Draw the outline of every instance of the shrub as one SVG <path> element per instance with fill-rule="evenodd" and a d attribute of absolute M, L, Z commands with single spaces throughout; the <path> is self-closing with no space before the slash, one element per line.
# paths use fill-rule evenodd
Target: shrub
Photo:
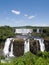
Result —
<path fill-rule="evenodd" d="M 49 64 L 46 59 L 45 59 L 41 57 L 39 57 L 35 63 L 35 65 L 49 65 Z"/>
<path fill-rule="evenodd" d="M 1 55 L 0 57 L 0 61 L 2 59 L 5 59 L 5 57 Z"/>
<path fill-rule="evenodd" d="M 48 58 L 49 56 L 49 52 L 44 51 L 46 52 L 40 52 L 42 51 L 38 52 L 37 54 L 39 57 Z"/>

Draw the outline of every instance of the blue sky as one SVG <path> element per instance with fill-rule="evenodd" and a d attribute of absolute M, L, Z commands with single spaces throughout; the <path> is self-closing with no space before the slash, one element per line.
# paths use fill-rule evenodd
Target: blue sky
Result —
<path fill-rule="evenodd" d="M 49 26 L 49 0 L 0 0 L 0 26 L 8 25 L 11 26 L 27 26 L 25 25 L 30 26 Z"/>

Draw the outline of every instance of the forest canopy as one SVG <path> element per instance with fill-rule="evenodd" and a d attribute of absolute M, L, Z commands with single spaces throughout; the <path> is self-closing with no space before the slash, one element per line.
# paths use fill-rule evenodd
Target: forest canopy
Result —
<path fill-rule="evenodd" d="M 8 26 L 1 26 L 0 29 L 0 41 L 2 41 L 9 37 L 13 37 L 14 35 L 14 31 L 12 27 Z"/>

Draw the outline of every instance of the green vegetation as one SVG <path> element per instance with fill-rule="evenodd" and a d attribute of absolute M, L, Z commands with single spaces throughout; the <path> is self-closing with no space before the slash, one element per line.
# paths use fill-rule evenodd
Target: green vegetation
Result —
<path fill-rule="evenodd" d="M 12 27 L 6 26 L 1 26 L 0 29 L 0 49 L 2 49 L 4 45 L 4 41 L 7 39 L 5 38 L 12 37 L 14 36 L 14 31 Z"/>
<path fill-rule="evenodd" d="M 0 29 L 0 41 L 2 41 L 6 39 L 8 37 L 13 37 L 14 35 L 14 29 L 17 28 L 19 29 L 20 28 L 33 29 L 34 33 L 33 31 L 32 36 L 37 36 L 45 38 L 46 36 L 48 39 L 49 35 L 49 27 L 39 27 L 33 26 L 35 27 L 31 26 L 26 26 L 16 27 L 12 27 L 14 28 L 7 26 L 1 26 Z M 37 29 L 38 27 L 40 29 L 40 33 L 36 33 Z M 42 32 L 41 33 L 41 31 L 42 31 Z"/>
<path fill-rule="evenodd" d="M 0 27 L 0 41 L 2 41 L 9 37 L 13 37 L 14 36 L 14 32 L 12 27 L 7 26 L 4 26 Z"/>
<path fill-rule="evenodd" d="M 30 52 L 27 53 L 20 57 L 14 58 L 10 63 L 6 62 L 8 63 L 1 63 L 0 61 L 0 65 L 49 65 L 49 55 L 47 55 L 49 52 L 43 52 L 43 54 L 41 51 L 40 55 L 41 54 L 41 52 L 43 56 L 41 56 L 35 55 Z M 46 57 L 45 58 L 45 56 L 46 56 Z"/>
<path fill-rule="evenodd" d="M 0 65 L 49 65 L 49 52 L 44 51 L 46 52 L 41 53 L 43 52 L 39 52 L 35 55 L 30 52 L 27 53 L 22 56 L 12 59 L 12 60 L 9 64 L 8 60 L 7 63 L 1 63 L 0 61 Z M 26 26 L 27 27 L 24 26 L 22 27 L 16 27 L 19 28 L 27 28 L 34 29 L 34 33 L 33 31 L 32 36 L 37 36 L 42 37 L 46 40 L 48 41 L 49 39 L 49 27 L 38 27 Z M 7 26 L 3 26 L 1 27 L 0 28 L 0 45 L 1 47 L 0 48 L 3 48 L 3 44 L 6 38 L 11 37 L 15 36 L 14 35 L 14 29 L 13 31 L 14 28 Z M 43 30 L 43 32 L 41 33 L 36 33 L 36 29 L 39 28 Z M 13 42 L 18 43 L 20 43 L 20 40 L 23 44 L 24 42 L 24 41 L 20 39 L 18 41 L 18 39 Z M 0 60 L 3 59 L 4 59 L 4 57 L 0 55 Z M 36 41 L 32 40 L 29 42 L 32 43 Z M 35 47 L 33 45 L 30 46 Z"/>

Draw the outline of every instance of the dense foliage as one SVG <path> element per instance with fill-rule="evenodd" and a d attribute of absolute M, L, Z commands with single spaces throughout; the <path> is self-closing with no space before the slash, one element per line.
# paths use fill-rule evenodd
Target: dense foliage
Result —
<path fill-rule="evenodd" d="M 35 55 L 30 52 L 29 52 L 20 57 L 14 58 L 10 63 L 7 62 L 7 63 L 0 63 L 0 65 L 49 65 L 49 57 L 47 57 L 47 55 L 49 52 L 45 52 L 43 53 L 43 56 L 37 56 L 37 55 Z M 45 55 L 46 55 L 46 58 Z M 49 56 L 49 55 L 48 55 Z M 44 57 L 43 57 L 44 56 Z"/>
<path fill-rule="evenodd" d="M 14 32 L 12 27 L 7 26 L 4 26 L 0 27 L 0 41 L 2 41 L 9 37 L 13 37 L 14 36 Z"/>

